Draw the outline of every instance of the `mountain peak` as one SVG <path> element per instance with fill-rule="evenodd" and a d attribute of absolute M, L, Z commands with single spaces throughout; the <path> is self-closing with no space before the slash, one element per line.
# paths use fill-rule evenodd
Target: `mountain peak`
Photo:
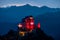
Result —
<path fill-rule="evenodd" d="M 25 4 L 27 5 L 23 5 L 26 6 L 32 6 L 29 4 Z"/>
<path fill-rule="evenodd" d="M 40 7 L 43 8 L 48 8 L 50 7 L 44 6 Z"/>

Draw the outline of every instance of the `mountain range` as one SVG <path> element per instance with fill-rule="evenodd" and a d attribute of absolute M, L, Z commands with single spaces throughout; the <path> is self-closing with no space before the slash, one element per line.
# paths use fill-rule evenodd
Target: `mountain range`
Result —
<path fill-rule="evenodd" d="M 49 12 L 55 12 L 60 11 L 60 9 L 58 8 L 50 8 L 46 6 L 39 7 L 28 5 L 30 4 L 27 4 L 23 6 L 17 6 L 19 7 L 13 6 L 5 8 L 0 8 L 0 18 L 1 18 L 0 22 L 7 22 L 5 21 L 9 22 L 9 21 L 12 22 L 19 22 L 20 20 L 21 19 L 26 16 L 31 15 L 33 15 L 35 17 L 38 15 L 43 14 Z M 4 19 L 5 17 L 5 20 Z"/>
<path fill-rule="evenodd" d="M 17 6 L 13 6 L 5 8 L 0 8 L 0 34 L 3 35 L 1 34 L 6 34 L 10 29 L 17 30 L 17 24 L 21 22 L 21 19 L 25 17 L 25 16 L 29 16 L 32 15 L 35 19 L 36 24 L 38 22 L 42 23 L 41 24 L 41 29 L 45 31 L 44 32 L 48 34 L 48 35 L 52 35 L 55 39 L 56 37 L 56 40 L 60 39 L 59 36 L 60 38 L 59 34 L 60 36 L 60 28 L 59 30 L 60 26 L 60 8 L 52 8 L 45 6 L 40 7 L 32 6 L 28 4 L 25 4 L 27 5 L 16 7 Z"/>

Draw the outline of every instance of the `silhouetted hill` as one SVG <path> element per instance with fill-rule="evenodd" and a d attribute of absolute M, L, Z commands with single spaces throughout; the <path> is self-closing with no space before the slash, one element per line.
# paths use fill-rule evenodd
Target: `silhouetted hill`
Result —
<path fill-rule="evenodd" d="M 0 37 L 0 40 L 54 40 L 51 36 L 47 36 L 41 29 L 37 29 L 35 33 L 31 32 L 33 33 L 28 33 L 26 37 L 26 35 L 23 37 L 19 36 L 17 31 L 10 30 L 8 33 L 9 34 L 4 35 Z"/>
<path fill-rule="evenodd" d="M 60 40 L 59 36 L 60 34 L 60 11 L 58 12 L 52 12 L 46 13 L 42 15 L 38 15 L 36 18 L 36 22 L 39 22 L 40 20 L 41 26 L 41 27 L 44 31 L 46 33 L 49 35 L 53 36 L 56 40 Z"/>

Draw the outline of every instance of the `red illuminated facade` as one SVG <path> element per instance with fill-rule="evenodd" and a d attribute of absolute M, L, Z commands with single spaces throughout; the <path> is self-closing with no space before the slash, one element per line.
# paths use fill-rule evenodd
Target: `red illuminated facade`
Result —
<path fill-rule="evenodd" d="M 31 16 L 29 16 L 25 18 L 21 21 L 23 22 L 18 24 L 18 29 L 19 27 L 20 31 L 23 31 L 24 29 L 24 32 L 31 32 L 37 28 L 40 29 L 40 24 L 39 22 L 36 26 L 34 23 L 34 18 Z"/>

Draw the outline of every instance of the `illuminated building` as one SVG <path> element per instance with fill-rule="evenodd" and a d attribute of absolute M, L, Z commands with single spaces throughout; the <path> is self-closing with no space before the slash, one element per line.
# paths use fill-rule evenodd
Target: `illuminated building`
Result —
<path fill-rule="evenodd" d="M 22 23 L 20 23 L 18 24 L 19 35 L 24 36 L 25 34 L 29 32 L 29 33 L 36 29 L 36 28 L 40 29 L 40 23 L 38 23 L 37 25 L 34 24 L 34 18 L 31 16 L 26 17 L 22 20 Z M 36 27 L 37 26 L 37 27 Z"/>

